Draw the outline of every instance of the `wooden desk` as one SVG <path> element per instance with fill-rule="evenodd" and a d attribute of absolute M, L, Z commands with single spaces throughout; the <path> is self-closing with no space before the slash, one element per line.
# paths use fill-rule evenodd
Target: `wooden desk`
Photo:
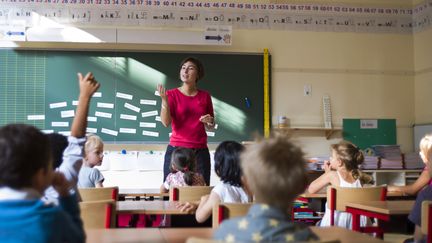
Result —
<path fill-rule="evenodd" d="M 364 215 L 365 216 L 376 218 L 387 221 L 389 221 L 391 215 L 406 215 L 410 213 L 415 201 L 409 200 L 396 200 L 394 201 L 374 201 L 359 203 L 347 203 L 346 207 L 346 211 L 352 214 L 353 218 L 352 223 L 352 229 L 356 231 L 360 231 L 360 216 Z"/>
<path fill-rule="evenodd" d="M 189 213 L 183 212 L 176 208 L 177 202 L 169 201 L 161 201 L 158 200 L 154 201 L 117 201 L 117 214 L 147 214 L 152 215 L 159 214 L 180 215 L 184 215 Z"/>
<path fill-rule="evenodd" d="M 316 193 L 310 193 L 306 192 L 300 195 L 299 197 L 307 198 L 311 198 L 324 199 L 326 198 L 326 191 L 320 190 L 322 191 L 320 191 Z M 387 198 L 400 197 L 405 197 L 410 198 L 411 196 L 404 195 L 402 192 L 387 192 Z"/>
<path fill-rule="evenodd" d="M 103 243 L 124 242 L 179 242 L 185 242 L 188 237 L 195 237 L 211 239 L 214 231 L 213 228 L 142 228 L 138 229 L 86 229 L 87 238 L 87 242 Z M 355 243 L 357 242 L 362 243 L 366 242 L 371 243 L 378 243 L 383 241 L 364 234 L 337 227 L 311 227 L 311 230 L 322 240 L 333 240 L 337 239 L 344 243 Z"/>
<path fill-rule="evenodd" d="M 147 188 L 145 189 L 119 189 L 119 197 L 123 198 L 128 197 L 140 197 L 149 198 L 154 197 L 161 198 L 166 196 L 167 198 L 169 195 L 169 193 L 161 193 L 159 188 L 150 188 L 152 189 Z"/>
<path fill-rule="evenodd" d="M 362 243 L 366 242 L 371 243 L 375 243 L 384 242 L 383 240 L 364 234 L 357 232 L 352 231 L 344 228 L 333 226 L 331 227 L 310 227 L 313 232 L 319 237 L 321 241 L 332 240 L 338 240 L 342 243 L 357 243 L 355 242 Z"/>
<path fill-rule="evenodd" d="M 125 229 L 86 229 L 86 235 L 87 237 L 86 242 L 97 243 L 110 243 L 131 242 L 129 243 L 136 242 L 147 242 L 164 243 L 166 242 L 158 228 L 129 228 Z"/>

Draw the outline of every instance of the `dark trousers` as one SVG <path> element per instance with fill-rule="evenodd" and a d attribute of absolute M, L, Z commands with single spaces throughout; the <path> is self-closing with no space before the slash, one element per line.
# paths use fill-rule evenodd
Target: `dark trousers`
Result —
<path fill-rule="evenodd" d="M 208 148 L 201 148 L 197 149 L 192 149 L 195 153 L 197 164 L 197 172 L 201 174 L 204 178 L 206 185 L 209 186 L 210 184 L 210 175 L 211 165 L 210 154 Z M 164 182 L 167 176 L 170 172 L 170 168 L 171 158 L 172 153 L 176 147 L 169 145 L 168 144 L 166 151 L 164 159 L 164 176 L 163 178 Z"/>

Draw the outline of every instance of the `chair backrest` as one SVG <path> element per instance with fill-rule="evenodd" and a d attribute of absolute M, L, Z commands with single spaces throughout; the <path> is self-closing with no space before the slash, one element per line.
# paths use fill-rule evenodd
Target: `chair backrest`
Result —
<path fill-rule="evenodd" d="M 169 196 L 169 200 L 172 201 L 179 201 L 183 202 L 198 201 L 200 200 L 202 196 L 210 194 L 211 190 L 213 189 L 213 187 L 207 186 L 186 186 L 182 187 L 176 187 L 170 188 Z"/>
<path fill-rule="evenodd" d="M 81 218 L 86 229 L 105 228 L 116 228 L 116 202 L 111 199 L 109 200 L 92 201 L 82 202 L 79 203 L 81 212 Z"/>
<path fill-rule="evenodd" d="M 330 208 L 331 220 L 330 225 L 334 225 L 334 210 L 342 211 L 346 211 L 346 203 L 357 203 L 372 201 L 382 201 L 386 200 L 387 188 L 386 186 L 381 186 L 367 187 L 357 188 L 337 187 L 329 186 L 327 189 L 327 199 L 329 210 Z"/>
<path fill-rule="evenodd" d="M 427 242 L 430 243 L 432 242 L 432 201 L 427 201 L 427 200 L 422 202 L 421 217 L 421 232 L 426 235 L 427 235 Z"/>
<path fill-rule="evenodd" d="M 213 208 L 213 213 L 212 211 L 213 219 L 213 225 L 212 223 L 213 228 L 214 228 L 218 227 L 223 220 L 235 217 L 245 216 L 248 213 L 249 209 L 253 204 L 251 203 L 219 203 L 221 204 L 216 204 Z"/>
<path fill-rule="evenodd" d="M 118 191 L 119 191 L 118 187 L 104 187 L 100 188 L 78 188 L 82 201 L 91 201 L 106 200 L 111 199 L 117 201 L 118 201 Z"/>

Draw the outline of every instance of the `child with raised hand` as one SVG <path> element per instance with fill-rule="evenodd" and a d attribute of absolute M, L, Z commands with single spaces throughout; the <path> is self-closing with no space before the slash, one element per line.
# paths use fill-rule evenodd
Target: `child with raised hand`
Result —
<path fill-rule="evenodd" d="M 307 175 L 306 164 L 301 150 L 295 146 L 285 137 L 276 137 L 260 141 L 247 147 L 245 152 L 241 155 L 241 167 L 244 173 L 243 182 L 255 197 L 255 204 L 251 206 L 246 216 L 223 221 L 215 233 L 213 238 L 227 242 L 302 242 L 318 239 L 307 226 L 292 223 L 290 210 L 294 199 L 306 189 L 307 183 Z"/>
<path fill-rule="evenodd" d="M 173 152 L 171 156 L 171 164 L 170 168 L 171 172 L 167 177 L 165 181 L 161 186 L 160 191 L 164 193 L 168 192 L 171 187 L 184 186 L 205 186 L 206 184 L 202 175 L 196 172 L 196 159 L 194 151 L 192 149 L 177 147 Z"/>
<path fill-rule="evenodd" d="M 87 140 L 84 147 L 84 161 L 78 176 L 78 188 L 98 188 L 103 187 L 104 178 L 102 174 L 95 166 L 101 166 L 103 158 L 103 153 L 104 145 L 102 140 L 99 136 L 91 134 L 87 136 Z"/>
<path fill-rule="evenodd" d="M 196 211 L 196 218 L 197 222 L 202 223 L 206 221 L 211 216 L 212 212 L 213 206 L 219 203 L 246 203 L 250 201 L 248 195 L 242 187 L 241 178 L 242 174 L 240 166 L 240 153 L 244 150 L 244 146 L 234 141 L 223 141 L 217 148 L 214 155 L 215 165 L 215 173 L 219 176 L 221 181 L 214 187 L 209 195 L 203 196 L 199 202 L 191 202 L 179 205 L 183 211 Z"/>
<path fill-rule="evenodd" d="M 324 165 L 325 173 L 311 183 L 308 189 L 309 193 L 315 193 L 329 185 L 340 187 L 360 188 L 365 184 L 371 183 L 372 179 L 370 176 L 361 172 L 358 167 L 364 160 L 364 156 L 357 146 L 347 141 L 342 141 L 337 144 L 331 145 L 332 156 L 329 162 L 327 161 Z M 347 228 L 351 228 L 352 217 L 350 213 L 335 211 L 335 219 L 334 224 L 337 226 Z M 326 211 L 320 223 L 320 226 L 330 226 L 330 212 L 326 205 Z M 366 217 L 361 217 L 361 226 L 366 226 L 368 222 Z"/>
<path fill-rule="evenodd" d="M 414 206 L 411 212 L 408 217 L 409 220 L 415 224 L 414 242 L 425 242 L 425 236 L 421 232 L 422 202 L 426 200 L 432 200 L 432 187 L 429 183 L 429 185 L 419 192 L 416 199 Z M 422 139 L 419 146 L 420 148 L 420 156 L 428 169 L 429 175 L 431 178 L 432 172 L 432 163 L 431 165 L 432 157 L 432 134 L 426 134 Z M 404 242 L 410 242 L 409 240 Z"/>
<path fill-rule="evenodd" d="M 94 76 L 90 71 L 84 76 L 80 73 L 78 73 L 78 79 L 80 94 L 79 92 L 78 104 L 75 116 L 72 123 L 71 134 L 67 139 L 67 143 L 64 142 L 64 138 L 59 137 L 59 135 L 49 135 L 51 142 L 51 144 L 54 161 L 54 169 L 64 174 L 66 179 L 70 185 L 71 193 L 78 192 L 77 188 L 78 176 L 83 160 L 83 147 L 86 140 L 87 117 L 89 109 L 90 101 L 93 95 L 98 89 L 100 85 L 96 80 Z M 50 186 L 45 192 L 45 198 L 49 201 L 56 202 L 58 197 L 57 192 Z"/>
<path fill-rule="evenodd" d="M 85 242 L 85 236 L 76 195 L 69 192 L 71 186 L 61 172 L 53 172 L 51 150 L 48 137 L 33 126 L 20 124 L 12 124 L 0 128 L 0 233 L 2 242 Z M 48 204 L 41 199 L 46 188 L 51 185 L 57 191 L 60 205 Z"/>

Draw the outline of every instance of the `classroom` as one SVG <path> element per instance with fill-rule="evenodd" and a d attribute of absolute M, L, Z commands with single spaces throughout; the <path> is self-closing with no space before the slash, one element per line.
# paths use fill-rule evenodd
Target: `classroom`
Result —
<path fill-rule="evenodd" d="M 432 110 L 427 106 L 432 83 L 432 0 L 266 0 L 246 1 L 238 0 L 216 1 L 101 0 L 73 0 L 21 1 L 5 0 L 0 3 L 0 127 L 10 123 L 28 123 L 46 131 L 64 132 L 68 136 L 75 113 L 79 89 L 74 81 L 77 73 L 93 72 L 101 87 L 91 101 L 87 132 L 96 132 L 104 142 L 102 165 L 97 167 L 104 177 L 104 187 L 118 187 L 123 204 L 116 213 L 136 215 L 165 214 L 130 209 L 130 202 L 143 203 L 150 199 L 167 197 L 169 193 L 159 194 L 159 188 L 163 180 L 163 160 L 172 128 L 161 125 L 161 98 L 156 85 L 163 82 L 170 89 L 179 86 L 177 66 L 184 57 L 194 56 L 203 61 L 207 73 L 197 85 L 212 96 L 216 128 L 207 134 L 211 160 L 210 186 L 216 186 L 220 180 L 214 169 L 215 148 L 224 140 L 235 140 L 249 147 L 257 133 L 264 137 L 274 133 L 288 135 L 293 143 L 299 146 L 308 162 L 332 157 L 332 146 L 347 138 L 348 120 L 364 121 L 373 126 L 389 121 L 393 130 L 384 137 L 393 141 L 385 145 L 396 145 L 403 159 L 418 153 L 420 139 L 432 130 Z M 124 236 L 129 229 L 119 229 L 115 232 L 102 229 L 87 231 L 87 242 L 108 242 L 117 236 L 119 241 L 182 242 L 187 240 L 181 231 L 170 227 L 153 229 L 148 227 Z M 407 185 L 415 182 L 423 173 L 423 163 L 419 168 L 394 168 L 365 170 L 374 178 L 374 185 Z M 397 207 L 403 205 L 405 211 L 394 215 L 374 213 L 367 215 L 385 221 L 406 220 L 416 197 L 407 193 L 391 195 L 390 190 L 386 198 Z M 312 231 L 324 240 L 340 235 L 340 242 L 380 241 L 367 235 L 335 228 L 330 238 L 320 227 L 312 226 Z M 319 193 L 303 193 L 306 203 L 320 208 L 328 195 L 322 189 Z M 384 231 L 384 241 L 399 242 L 412 237 L 413 229 L 391 233 L 390 239 Z M 212 229 L 189 228 L 191 236 L 211 238 Z M 155 217 L 135 216 L 131 221 L 154 221 Z M 323 174 L 322 170 L 309 173 L 309 183 Z M 419 133 L 415 131 L 423 126 L 427 126 Z M 367 145 L 380 145 L 369 141 Z M 19 84 L 22 78 L 27 84 Z"/>

